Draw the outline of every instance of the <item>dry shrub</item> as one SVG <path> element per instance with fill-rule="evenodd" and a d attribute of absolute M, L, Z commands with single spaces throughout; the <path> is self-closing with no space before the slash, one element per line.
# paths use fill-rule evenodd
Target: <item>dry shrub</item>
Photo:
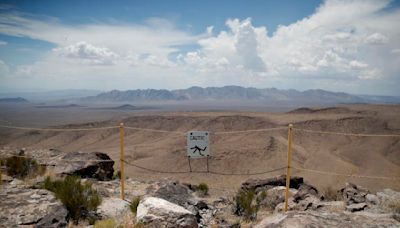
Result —
<path fill-rule="evenodd" d="M 340 200 L 340 196 L 337 190 L 333 189 L 333 188 L 329 186 L 325 188 L 324 188 L 322 192 L 323 192 L 324 199 L 328 201 L 335 201 Z"/>
<path fill-rule="evenodd" d="M 198 186 L 197 191 L 199 195 L 204 196 L 208 195 L 209 188 L 207 184 L 205 183 L 200 183 Z"/>
<path fill-rule="evenodd" d="M 56 197 L 61 200 L 61 201 L 69 212 L 69 217 L 77 224 L 81 218 L 85 219 L 90 212 L 95 211 L 101 202 L 101 197 L 94 188 L 93 190 L 91 183 L 86 182 L 82 184 L 80 178 L 75 176 L 68 176 L 63 180 L 58 180 L 52 181 L 48 176 L 43 184 L 43 188 L 48 190 L 54 192 Z"/>
<path fill-rule="evenodd" d="M 130 209 L 133 214 L 136 214 L 137 213 L 137 209 L 141 199 L 138 195 L 138 197 L 134 197 L 131 202 L 130 205 Z"/>
<path fill-rule="evenodd" d="M 46 170 L 46 166 L 39 165 L 36 161 L 35 159 L 23 157 L 16 156 L 12 156 L 10 157 L 5 159 L 5 164 L 7 171 L 8 175 L 17 178 L 33 177 L 38 175 L 42 175 L 44 174 Z"/>

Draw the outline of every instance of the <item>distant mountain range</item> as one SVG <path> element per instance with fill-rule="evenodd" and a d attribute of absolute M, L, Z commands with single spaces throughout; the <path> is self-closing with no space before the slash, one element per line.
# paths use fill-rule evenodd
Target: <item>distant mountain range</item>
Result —
<path fill-rule="evenodd" d="M 0 103 L 28 103 L 28 100 L 25 99 L 20 97 L 13 97 L 11 98 L 0 98 Z"/>
<path fill-rule="evenodd" d="M 381 96 L 355 95 L 339 92 L 332 92 L 318 89 L 314 90 L 299 91 L 291 89 L 289 90 L 281 90 L 274 88 L 259 89 L 250 87 L 248 88 L 237 86 L 225 86 L 223 87 L 191 87 L 187 89 L 173 90 L 163 90 L 151 89 L 139 90 L 141 89 L 123 91 L 115 90 L 101 93 L 95 96 L 84 97 L 79 99 L 80 102 L 132 102 L 159 101 L 259 101 L 265 103 L 282 103 L 289 104 L 293 103 L 308 104 L 358 103 L 400 103 L 400 97 Z"/>

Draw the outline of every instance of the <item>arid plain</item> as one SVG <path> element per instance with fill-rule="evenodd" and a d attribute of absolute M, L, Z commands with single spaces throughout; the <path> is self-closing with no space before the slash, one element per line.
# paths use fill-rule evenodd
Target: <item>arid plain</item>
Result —
<path fill-rule="evenodd" d="M 271 109 L 266 108 L 260 111 L 192 111 L 148 110 L 132 111 L 112 109 L 96 109 L 85 107 L 55 108 L 40 109 L 27 105 L 2 105 L 0 113 L 1 124 L 26 127 L 77 128 L 94 128 L 108 126 L 117 126 L 121 121 L 128 127 L 161 130 L 157 131 L 134 129 L 125 129 L 125 160 L 129 163 L 161 172 L 151 172 L 126 164 L 126 176 L 143 180 L 158 180 L 164 178 L 176 179 L 185 182 L 194 183 L 207 182 L 211 189 L 236 189 L 245 179 L 274 176 L 286 173 L 285 169 L 274 172 L 256 175 L 248 174 L 261 173 L 286 166 L 287 158 L 287 126 L 293 123 L 293 166 L 302 169 L 320 170 L 322 173 L 293 169 L 292 174 L 303 176 L 318 187 L 324 188 L 328 186 L 339 188 L 347 181 L 362 185 L 374 191 L 389 188 L 400 190 L 400 180 L 348 177 L 334 174 L 343 174 L 392 177 L 400 175 L 400 137 L 375 137 L 312 133 L 300 129 L 331 132 L 370 134 L 400 134 L 400 105 L 364 105 L 360 104 L 329 107 Z M 1 128 L 1 147 L 6 148 L 26 148 L 28 153 L 40 149 L 55 148 L 66 152 L 79 151 L 89 152 L 94 151 L 107 152 L 116 163 L 115 169 L 119 169 L 120 147 L 118 128 L 94 131 L 60 132 L 9 129 Z M 206 159 L 192 159 L 190 163 L 193 172 L 191 174 L 186 153 L 186 132 L 190 130 L 203 130 L 211 132 L 211 156 L 208 161 L 208 174 Z M 259 129 L 278 128 L 267 132 Z"/>

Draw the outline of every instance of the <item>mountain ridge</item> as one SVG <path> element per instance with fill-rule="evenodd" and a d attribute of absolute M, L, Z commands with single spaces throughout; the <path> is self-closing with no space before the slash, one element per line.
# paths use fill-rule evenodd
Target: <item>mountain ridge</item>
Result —
<path fill-rule="evenodd" d="M 303 91 L 299 91 L 294 89 L 284 90 L 273 88 L 266 88 L 262 89 L 251 87 L 232 86 L 216 87 L 202 87 L 195 86 L 185 89 L 170 90 L 162 89 L 140 89 L 120 91 L 116 90 L 101 93 L 95 96 L 91 96 L 80 98 L 79 101 L 86 102 L 131 102 L 154 101 L 193 101 L 197 100 L 206 101 L 227 101 L 231 100 L 244 101 L 261 101 L 269 103 L 279 102 L 290 103 L 302 103 L 306 104 L 311 103 L 385 103 L 396 103 L 400 102 L 400 97 L 380 96 L 356 95 L 340 92 L 333 92 L 320 89 L 314 89 Z"/>

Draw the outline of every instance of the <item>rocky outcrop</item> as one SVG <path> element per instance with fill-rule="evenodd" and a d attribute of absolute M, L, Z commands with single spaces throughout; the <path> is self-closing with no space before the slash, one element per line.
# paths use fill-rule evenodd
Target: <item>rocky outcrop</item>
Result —
<path fill-rule="evenodd" d="M 138 222 L 144 223 L 148 227 L 161 227 L 170 228 L 174 227 L 181 228 L 197 228 L 198 226 L 196 218 L 194 214 L 188 210 L 178 205 L 165 200 L 160 198 L 152 197 L 146 197 L 140 201 L 139 205 L 137 209 L 137 213 L 136 217 Z"/>
<path fill-rule="evenodd" d="M 369 192 L 368 190 L 360 186 L 350 183 L 346 183 L 345 187 L 342 189 L 340 191 L 344 200 L 347 204 L 347 205 L 354 204 L 362 203 L 366 202 L 366 197 Z"/>
<path fill-rule="evenodd" d="M 286 186 L 286 175 L 281 175 L 281 176 L 264 179 L 250 179 L 242 183 L 241 189 L 244 190 L 248 191 L 249 190 L 253 190 L 257 193 L 261 191 L 264 191 L 277 186 Z M 299 189 L 302 184 L 304 184 L 304 181 L 302 177 L 298 177 L 294 176 L 290 178 L 290 188 Z"/>
<path fill-rule="evenodd" d="M 156 197 L 161 198 L 173 203 L 177 204 L 181 206 L 186 207 L 188 204 L 193 205 L 196 203 L 194 198 L 191 193 L 191 192 L 187 186 L 180 183 L 176 181 L 160 181 L 162 182 L 157 182 L 153 184 L 147 188 L 147 194 Z"/>
<path fill-rule="evenodd" d="M 68 213 L 62 203 L 56 199 L 52 193 L 46 190 L 40 189 L 29 189 L 21 185 L 17 185 L 12 182 L 8 185 L 2 186 L 0 189 L 0 212 L 0 225 L 6 227 L 18 227 L 26 225 L 31 225 L 35 227 L 66 227 L 67 223 L 66 219 Z"/>
<path fill-rule="evenodd" d="M 312 211 L 303 212 L 297 211 L 292 211 L 287 213 L 281 213 L 270 216 L 263 219 L 258 225 L 254 226 L 256 228 L 263 228 L 296 227 L 398 227 L 400 223 L 392 218 L 388 215 L 378 215 L 366 213 L 327 213 Z"/>
<path fill-rule="evenodd" d="M 114 170 L 113 168 L 114 162 L 107 154 L 100 152 L 92 152 L 88 153 L 80 152 L 72 152 L 64 155 L 60 158 L 60 162 L 55 166 L 55 172 L 60 174 L 77 175 L 83 178 L 94 178 L 100 180 L 110 180 L 114 174 Z"/>

